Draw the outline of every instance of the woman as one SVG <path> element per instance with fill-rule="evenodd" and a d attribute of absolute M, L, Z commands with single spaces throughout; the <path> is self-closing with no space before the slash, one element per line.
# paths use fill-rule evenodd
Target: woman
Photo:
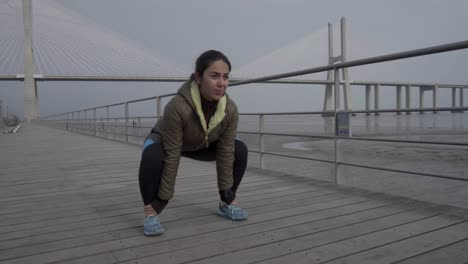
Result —
<path fill-rule="evenodd" d="M 163 117 L 158 121 L 145 141 L 139 173 L 139 183 L 146 216 L 144 223 L 144 234 L 149 236 L 161 234 L 165 231 L 160 222 L 159 215 L 172 197 L 180 158 L 182 156 L 205 161 L 216 161 L 217 177 L 220 200 L 218 214 L 229 219 L 238 221 L 247 219 L 247 213 L 236 205 L 236 193 L 245 171 L 247 163 L 247 148 L 245 144 L 236 138 L 238 119 L 237 105 L 226 95 L 231 65 L 227 57 L 219 51 L 209 50 L 200 55 L 196 62 L 195 72 L 168 103 L 165 108 Z"/>

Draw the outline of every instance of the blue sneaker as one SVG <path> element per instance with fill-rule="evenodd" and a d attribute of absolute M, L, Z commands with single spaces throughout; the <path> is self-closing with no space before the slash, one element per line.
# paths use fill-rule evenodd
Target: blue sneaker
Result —
<path fill-rule="evenodd" d="M 143 231 L 146 236 L 153 236 L 162 234 L 165 230 L 161 224 L 160 221 L 159 216 L 155 215 L 150 215 L 145 218 L 143 226 Z"/>
<path fill-rule="evenodd" d="M 228 205 L 224 203 L 220 203 L 219 208 L 217 214 L 231 220 L 236 221 L 240 221 L 245 220 L 249 217 L 247 212 L 236 205 L 230 204 L 232 205 Z"/>

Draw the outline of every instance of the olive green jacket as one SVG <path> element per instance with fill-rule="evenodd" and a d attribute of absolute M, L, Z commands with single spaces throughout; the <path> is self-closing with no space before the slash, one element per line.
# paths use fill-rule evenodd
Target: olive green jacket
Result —
<path fill-rule="evenodd" d="M 205 119 L 201 105 L 201 95 L 199 91 L 199 87 L 192 78 L 178 90 L 177 95 L 170 100 L 165 108 L 163 117 L 157 122 L 152 131 L 156 133 L 157 139 L 161 142 L 165 152 L 164 164 L 162 174 L 158 195 L 159 199 L 168 200 L 173 197 L 176 177 L 179 163 L 182 151 L 194 151 L 208 148 L 211 143 L 217 141 L 216 148 L 216 162 L 218 185 L 219 190 L 226 190 L 231 188 L 233 183 L 234 143 L 238 122 L 238 112 L 236 104 L 225 94 L 219 101 L 215 112 L 208 124 Z"/>

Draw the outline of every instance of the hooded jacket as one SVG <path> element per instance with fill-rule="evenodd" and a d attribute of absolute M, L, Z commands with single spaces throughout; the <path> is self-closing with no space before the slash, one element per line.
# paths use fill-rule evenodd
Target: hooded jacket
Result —
<path fill-rule="evenodd" d="M 176 176 L 182 151 L 195 151 L 208 148 L 211 143 L 217 141 L 216 148 L 216 162 L 218 186 L 219 190 L 223 191 L 231 188 L 233 183 L 234 143 L 238 122 L 238 112 L 236 104 L 226 94 L 219 100 L 214 114 L 208 122 L 206 121 L 202 110 L 201 101 L 201 95 L 197 83 L 192 79 L 183 84 L 175 96 L 168 103 L 165 108 L 163 117 L 156 124 L 152 130 L 153 140 L 161 142 L 165 153 L 164 163 L 158 195 L 159 199 L 164 200 L 170 200 L 173 196 Z"/>

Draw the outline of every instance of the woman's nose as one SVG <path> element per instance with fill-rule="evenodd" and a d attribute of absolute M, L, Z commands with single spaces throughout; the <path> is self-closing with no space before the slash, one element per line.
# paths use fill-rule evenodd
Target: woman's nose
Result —
<path fill-rule="evenodd" d="M 227 86 L 227 82 L 229 81 L 223 78 L 221 78 L 218 80 L 218 84 L 216 84 L 220 87 L 222 87 Z"/>

